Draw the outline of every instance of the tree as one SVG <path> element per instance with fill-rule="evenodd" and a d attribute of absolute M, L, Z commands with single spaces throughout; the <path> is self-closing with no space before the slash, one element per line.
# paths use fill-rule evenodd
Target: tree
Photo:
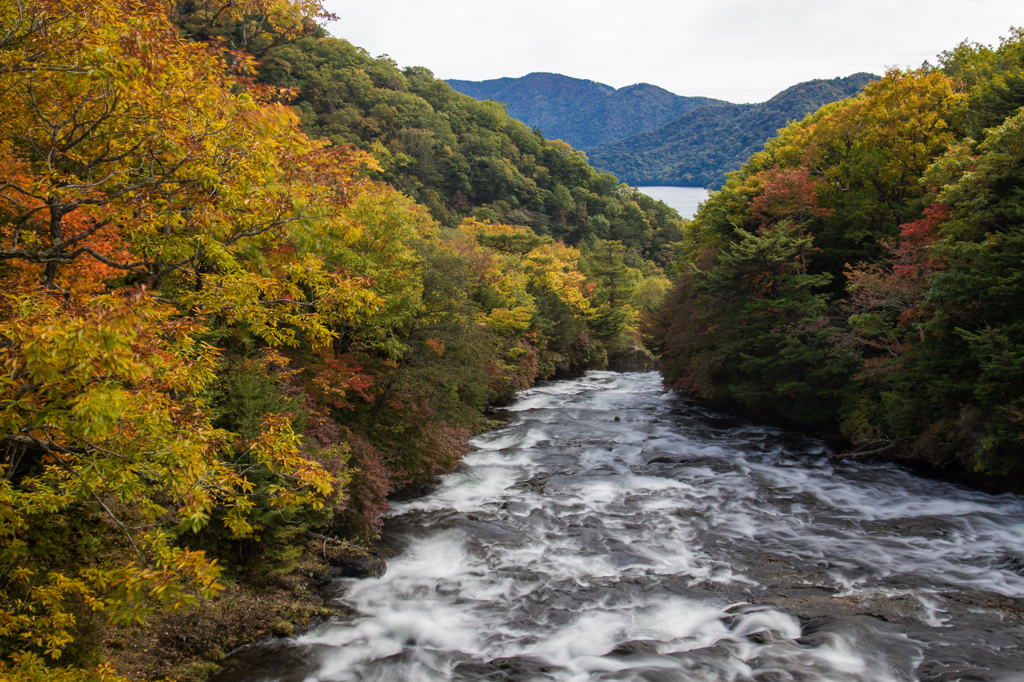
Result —
<path fill-rule="evenodd" d="M 138 620 L 154 608 L 179 608 L 220 589 L 217 564 L 188 546 L 190 534 L 204 527 L 216 509 L 231 533 L 250 533 L 256 468 L 273 474 L 257 492 L 264 503 L 281 509 L 323 506 L 334 481 L 322 466 L 303 457 L 289 414 L 266 413 L 258 429 L 242 435 L 214 427 L 208 398 L 218 351 L 203 340 L 212 324 L 242 326 L 266 344 L 331 343 L 334 325 L 379 306 L 365 282 L 328 266 L 320 255 L 301 249 L 311 234 L 329 232 L 351 239 L 360 229 L 341 215 L 359 186 L 357 164 L 370 159 L 345 149 L 327 151 L 301 134 L 294 114 L 230 75 L 218 52 L 180 39 L 161 2 L 89 4 L 75 0 L 45 0 L 28 6 L 12 1 L 0 5 L 8 31 L 0 43 L 0 84 L 6 94 L 0 107 L 0 239 L 4 298 L 0 308 L 0 388 L 2 461 L 0 465 L 0 571 L 6 586 L 0 597 L 0 670 L 39 674 L 39 653 L 56 660 L 74 637 L 77 616 L 94 609 L 116 620 Z M 95 519 L 87 533 L 110 540 L 113 551 L 101 561 L 87 553 L 56 567 L 35 548 L 54 523 L 73 524 L 75 519 Z"/>
<path fill-rule="evenodd" d="M 919 218 L 930 201 L 921 178 L 928 167 L 957 139 L 953 121 L 965 95 L 958 91 L 954 80 L 937 71 L 891 71 L 879 81 L 869 84 L 859 96 L 831 104 L 784 129 L 727 182 L 724 188 L 712 196 L 693 222 L 700 248 L 717 245 L 716 240 L 732 241 L 736 238 L 735 227 L 754 232 L 766 221 L 790 220 L 800 222 L 814 238 L 814 246 L 821 249 L 814 261 L 813 271 L 832 274 L 831 290 L 837 294 L 843 289 L 845 264 L 874 260 L 882 255 L 881 240 L 898 237 L 900 226 Z"/>
<path fill-rule="evenodd" d="M 585 263 L 588 278 L 594 284 L 591 292 L 592 326 L 595 336 L 607 345 L 614 345 L 625 328 L 634 322 L 634 311 L 630 305 L 632 294 L 641 277 L 639 271 L 626 265 L 627 247 L 618 241 L 599 240 L 584 251 Z"/>
<path fill-rule="evenodd" d="M 784 221 L 755 233 L 740 232 L 741 240 L 724 248 L 721 253 L 706 252 L 702 264 L 683 276 L 664 307 L 655 334 L 661 336 L 663 371 L 670 385 L 721 404 L 734 405 L 760 417 L 808 426 L 828 428 L 840 401 L 846 377 L 856 363 L 856 357 L 835 335 L 828 325 L 827 295 L 817 292 L 829 282 L 829 274 L 808 274 L 812 237 L 796 226 Z"/>
<path fill-rule="evenodd" d="M 829 220 L 817 220 L 807 226 L 815 236 L 815 245 L 823 250 L 818 266 L 839 278 L 845 263 L 875 258 L 880 254 L 879 239 L 897 237 L 901 225 L 919 218 L 928 201 L 920 178 L 931 163 L 940 156 L 956 138 L 950 122 L 963 97 L 951 79 L 939 72 L 890 70 L 882 80 L 866 86 L 862 96 L 826 107 L 781 135 L 769 152 L 785 166 L 802 166 L 828 186 L 822 204 L 833 213 Z"/>

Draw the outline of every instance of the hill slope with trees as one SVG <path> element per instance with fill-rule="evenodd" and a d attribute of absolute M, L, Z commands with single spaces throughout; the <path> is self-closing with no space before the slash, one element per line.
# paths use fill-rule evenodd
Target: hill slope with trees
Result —
<path fill-rule="evenodd" d="M 966 43 L 940 55 L 939 66 L 890 73 L 855 97 L 834 103 L 783 129 L 703 204 L 677 248 L 673 290 L 658 314 L 648 319 L 647 333 L 661 353 L 665 384 L 721 407 L 847 439 L 853 455 L 881 455 L 940 468 L 961 479 L 978 475 L 995 488 L 1020 490 L 1024 481 L 1024 250 L 1024 34 L 1017 28 L 998 48 Z"/>
<path fill-rule="evenodd" d="M 726 173 L 738 169 L 750 155 L 763 149 L 765 141 L 791 121 L 800 119 L 825 105 L 854 95 L 869 82 L 879 77 L 859 72 L 849 77 L 805 82 L 787 89 L 766 102 L 758 104 L 723 104 L 695 109 L 657 129 L 645 131 L 629 138 L 603 144 L 588 150 L 589 159 L 597 167 L 613 174 L 630 185 L 650 185 L 718 187 L 724 182 Z"/>
<path fill-rule="evenodd" d="M 563 140 L 578 149 L 588 150 L 601 144 L 657 128 L 687 112 L 703 106 L 726 103 L 712 98 L 679 96 L 651 84 L 636 84 L 617 89 L 592 81 L 548 73 L 533 73 L 520 78 L 504 78 L 485 81 L 447 80 L 455 90 L 481 100 L 491 100 L 505 104 L 510 116 L 542 131 L 546 137 Z"/>
<path fill-rule="evenodd" d="M 376 59 L 346 41 L 323 35 L 308 35 L 263 53 L 259 79 L 266 84 L 298 91 L 292 103 L 309 135 L 330 140 L 334 145 L 352 144 L 374 155 L 381 167 L 374 177 L 387 182 L 424 204 L 439 223 L 453 228 L 467 217 L 529 226 L 535 232 L 574 245 L 598 239 L 618 240 L 646 259 L 664 262 L 664 236 L 680 219 L 675 209 L 621 185 L 613 175 L 597 172 L 582 153 L 562 141 L 548 139 L 507 114 L 499 104 L 462 95 L 421 66 L 401 69 L 390 59 Z"/>

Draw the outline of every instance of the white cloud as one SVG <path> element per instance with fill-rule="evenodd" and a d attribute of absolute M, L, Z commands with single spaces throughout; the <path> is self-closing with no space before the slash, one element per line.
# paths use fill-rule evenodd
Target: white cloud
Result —
<path fill-rule="evenodd" d="M 680 94 L 711 96 L 738 102 L 763 101 L 788 86 L 805 80 L 843 76 L 859 71 L 881 73 L 889 66 L 915 67 L 964 40 L 994 45 L 1014 25 L 1024 25 L 1024 8 L 1018 0 L 744 0 L 666 3 L 652 0 L 572 2 L 565 0 L 528 0 L 503 4 L 464 0 L 444 0 L 428 3 L 411 0 L 382 0 L 373 4 L 326 0 L 325 4 L 342 18 L 328 29 L 375 54 L 388 53 L 400 64 L 428 66 L 438 77 L 478 80 L 546 71 L 599 81 L 618 87 L 646 81 Z"/>

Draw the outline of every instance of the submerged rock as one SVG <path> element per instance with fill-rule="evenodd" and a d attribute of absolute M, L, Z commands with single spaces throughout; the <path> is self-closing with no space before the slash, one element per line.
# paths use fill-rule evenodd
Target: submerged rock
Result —
<path fill-rule="evenodd" d="M 647 655 L 658 654 L 657 643 L 649 640 L 631 640 L 618 645 L 605 655 L 616 657 L 638 655 Z"/>

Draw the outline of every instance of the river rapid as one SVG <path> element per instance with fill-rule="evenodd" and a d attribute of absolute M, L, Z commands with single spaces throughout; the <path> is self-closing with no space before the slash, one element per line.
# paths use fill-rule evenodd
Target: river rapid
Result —
<path fill-rule="evenodd" d="M 589 372 L 584 378 L 535 386 L 508 409 L 508 425 L 477 437 L 465 463 L 426 496 L 393 505 L 382 541 L 393 554 L 383 578 L 337 581 L 332 595 L 353 614 L 292 639 L 279 639 L 244 649 L 228 660 L 219 682 L 478 681 L 781 681 L 1024 680 L 1024 499 L 1009 495 L 994 496 L 917 476 L 895 465 L 836 460 L 819 440 L 714 414 L 662 389 L 659 375 Z"/>

